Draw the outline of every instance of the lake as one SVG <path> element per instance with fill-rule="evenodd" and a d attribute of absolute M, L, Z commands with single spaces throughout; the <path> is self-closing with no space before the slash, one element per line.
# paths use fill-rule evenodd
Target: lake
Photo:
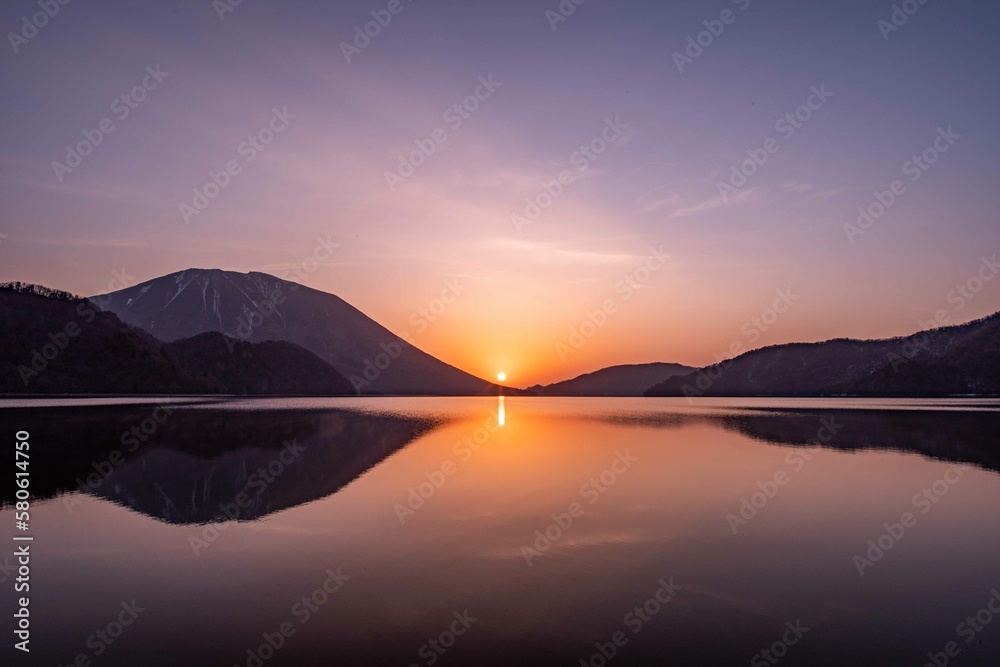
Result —
<path fill-rule="evenodd" d="M 490 398 L 259 399 L 6 400 L 0 403 L 0 418 L 9 441 L 26 429 L 31 447 L 31 660 L 5 646 L 23 664 L 68 665 L 349 665 L 998 665 L 1000 659 L 1000 401 L 606 399 Z M 14 531 L 13 486 L 5 481 L 0 522 L 9 536 Z M 5 609 L 12 609 L 12 547 L 2 551 Z"/>

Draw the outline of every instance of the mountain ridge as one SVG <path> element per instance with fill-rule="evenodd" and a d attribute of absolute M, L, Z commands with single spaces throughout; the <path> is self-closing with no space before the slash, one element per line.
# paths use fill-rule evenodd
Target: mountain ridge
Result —
<path fill-rule="evenodd" d="M 645 396 L 854 396 L 905 397 L 963 395 L 1000 395 L 1000 316 L 999 312 L 969 322 L 930 329 L 904 336 L 878 339 L 838 338 L 819 342 L 778 344 L 752 350 L 725 361 L 705 367 L 687 375 L 670 378 L 647 389 Z"/>
<path fill-rule="evenodd" d="M 19 282 L 0 285 L 0 322 L 8 343 L 0 364 L 7 369 L 0 391 L 20 394 L 50 363 L 38 350 L 52 354 L 52 366 L 61 369 L 33 386 L 41 393 L 225 392 L 254 394 L 485 395 L 502 390 L 498 385 L 471 375 L 412 346 L 338 296 L 260 272 L 237 273 L 218 269 L 187 269 L 89 299 L 65 292 Z M 864 339 L 842 337 L 816 342 L 795 342 L 765 346 L 703 368 L 663 362 L 609 366 L 564 381 L 504 392 L 548 396 L 834 396 L 911 397 L 1000 395 L 1000 312 L 976 319 L 890 338 Z M 62 354 L 69 341 L 79 338 L 90 343 L 73 345 L 70 353 Z"/>

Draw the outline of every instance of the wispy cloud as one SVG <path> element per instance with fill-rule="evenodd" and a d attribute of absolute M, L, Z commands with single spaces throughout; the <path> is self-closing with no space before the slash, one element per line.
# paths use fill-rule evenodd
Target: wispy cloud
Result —
<path fill-rule="evenodd" d="M 740 191 L 735 195 L 726 199 L 720 196 L 699 203 L 694 205 L 677 209 L 671 214 L 671 218 L 689 217 L 695 215 L 719 208 L 730 206 L 755 198 L 759 193 L 759 189 L 754 188 Z"/>
<path fill-rule="evenodd" d="M 569 248 L 551 243 L 499 237 L 486 239 L 486 245 L 494 249 L 522 258 L 542 263 L 586 263 L 606 265 L 633 262 L 642 256 L 624 252 L 596 251 Z"/>
<path fill-rule="evenodd" d="M 661 196 L 654 199 L 643 205 L 642 204 L 641 213 L 652 213 L 663 208 L 676 203 L 680 201 L 681 197 L 676 192 L 672 194 Z M 641 196 L 637 199 L 637 203 L 641 204 L 643 199 L 648 198 L 652 191 Z"/>

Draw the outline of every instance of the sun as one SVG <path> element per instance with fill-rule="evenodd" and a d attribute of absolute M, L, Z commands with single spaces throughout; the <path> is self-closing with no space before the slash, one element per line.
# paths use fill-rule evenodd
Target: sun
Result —
<path fill-rule="evenodd" d="M 499 382 L 503 382 L 507 379 L 506 373 L 500 371 L 497 375 L 497 379 Z"/>

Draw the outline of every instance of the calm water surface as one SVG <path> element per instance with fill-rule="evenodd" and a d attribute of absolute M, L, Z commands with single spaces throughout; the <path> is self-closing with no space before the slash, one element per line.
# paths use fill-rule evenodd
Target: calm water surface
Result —
<path fill-rule="evenodd" d="M 31 433 L 34 554 L 31 573 L 32 651 L 28 662 L 10 648 L 11 581 L 2 569 L 5 628 L 3 653 L 25 664 L 70 665 L 81 653 L 95 665 L 604 665 L 633 665 L 792 665 L 923 665 L 953 641 L 952 665 L 1000 665 L 1000 606 L 1000 405 L 995 401 L 942 401 L 582 399 L 383 399 L 179 400 L 158 409 L 151 401 L 15 400 L 0 402 L 0 422 L 9 441 L 18 429 Z M 143 611 L 117 637 L 104 641 L 93 633 L 109 627 L 132 600 Z M 5 481 L 0 524 L 8 537 L 13 533 L 12 486 Z"/>

